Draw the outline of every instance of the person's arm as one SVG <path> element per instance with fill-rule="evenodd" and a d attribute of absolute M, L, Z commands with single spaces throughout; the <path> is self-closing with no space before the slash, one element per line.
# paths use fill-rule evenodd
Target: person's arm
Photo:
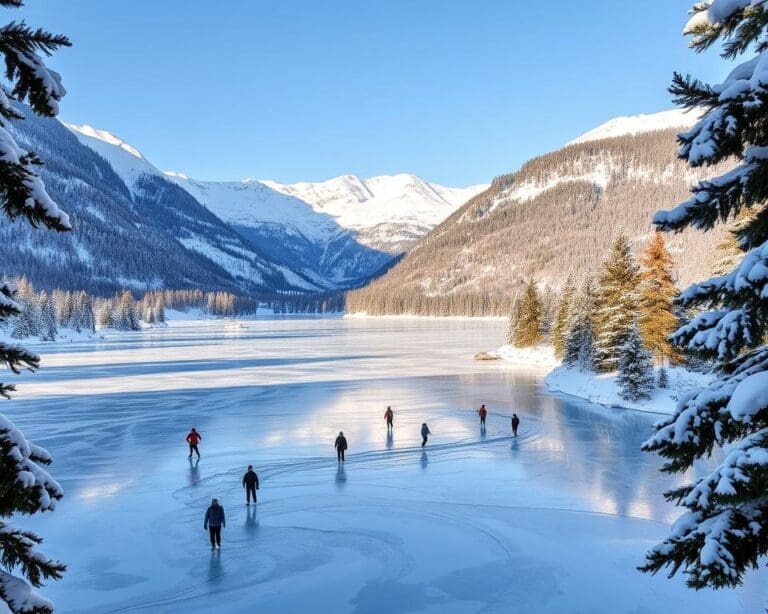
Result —
<path fill-rule="evenodd" d="M 209 510 L 206 510 L 204 521 L 204 530 L 207 530 L 208 528 L 209 517 L 210 515 Z"/>
<path fill-rule="evenodd" d="M 246 485 L 246 478 L 247 474 L 248 473 L 244 474 L 242 481 L 242 486 L 245 487 Z"/>
<path fill-rule="evenodd" d="M 258 474 L 255 474 L 255 487 L 258 491 L 259 487 L 259 481 Z"/>
<path fill-rule="evenodd" d="M 226 525 L 226 524 L 224 508 L 222 507 L 221 509 L 222 525 L 224 528 Z"/>

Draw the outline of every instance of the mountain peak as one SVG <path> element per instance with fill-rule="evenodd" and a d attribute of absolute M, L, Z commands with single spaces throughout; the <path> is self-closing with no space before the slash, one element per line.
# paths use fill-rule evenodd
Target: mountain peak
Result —
<path fill-rule="evenodd" d="M 101 130 L 87 124 L 78 125 L 74 124 L 63 124 L 68 128 L 74 132 L 103 142 L 120 148 L 135 157 L 143 160 L 144 158 L 140 151 L 131 145 L 127 143 L 115 135 L 107 131 Z"/>
<path fill-rule="evenodd" d="M 567 145 L 575 144 L 627 135 L 635 135 L 640 133 L 677 128 L 690 128 L 701 116 L 701 110 L 674 109 L 650 114 L 641 114 L 630 116 L 621 116 L 611 119 L 571 141 Z"/>

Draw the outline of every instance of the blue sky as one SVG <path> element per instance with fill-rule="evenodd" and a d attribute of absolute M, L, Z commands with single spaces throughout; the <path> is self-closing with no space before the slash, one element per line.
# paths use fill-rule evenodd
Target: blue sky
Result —
<path fill-rule="evenodd" d="M 62 119 L 109 130 L 134 145 L 161 169 L 182 171 L 198 179 L 227 180 L 254 177 L 281 181 L 320 180 L 347 173 L 365 176 L 409 171 L 449 186 L 476 183 L 513 170 L 531 156 L 549 151 L 613 116 L 661 110 L 672 107 L 666 88 L 675 69 L 709 79 L 722 77 L 726 69 L 714 51 L 699 56 L 688 50 L 681 32 L 692 0 L 645 0 L 641 3 L 610 0 L 527 2 L 504 0 L 270 1 L 134 0 L 128 3 L 99 0 L 27 0 L 24 10 L 3 10 L 7 16 L 69 35 L 75 47 L 58 53 L 51 65 L 62 73 L 69 93 L 62 105 Z"/>

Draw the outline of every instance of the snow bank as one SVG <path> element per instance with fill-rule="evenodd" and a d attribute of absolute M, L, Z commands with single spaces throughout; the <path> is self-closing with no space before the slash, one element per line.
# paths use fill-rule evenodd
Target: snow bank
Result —
<path fill-rule="evenodd" d="M 634 401 L 628 401 L 620 397 L 615 373 L 599 374 L 582 372 L 578 369 L 559 365 L 546 376 L 544 381 L 549 390 L 582 398 L 594 403 L 611 407 L 625 408 L 656 413 L 672 414 L 675 410 L 678 400 L 688 392 L 705 386 L 711 381 L 711 375 L 691 371 L 681 367 L 668 367 L 669 381 L 669 388 L 656 388 L 649 399 Z M 656 370 L 656 380 L 658 380 L 658 370 Z"/>
<path fill-rule="evenodd" d="M 637 401 L 628 401 L 620 397 L 615 372 L 604 374 L 583 372 L 576 368 L 563 366 L 555 356 L 551 345 L 541 345 L 531 348 L 516 348 L 510 345 L 504 345 L 488 355 L 496 356 L 518 367 L 525 366 L 547 372 L 544 382 L 549 390 L 581 398 L 600 405 L 657 413 L 673 414 L 679 398 L 691 391 L 706 386 L 712 379 L 712 375 L 691 371 L 682 367 L 668 367 L 669 387 L 664 389 L 658 388 L 654 390 L 650 399 Z M 658 381 L 658 368 L 655 373 L 655 380 Z"/>
<path fill-rule="evenodd" d="M 540 345 L 529 348 L 519 348 L 509 345 L 505 345 L 488 354 L 499 356 L 498 357 L 517 366 L 523 366 L 543 371 L 552 371 L 560 362 L 555 358 L 552 346 L 548 345 Z"/>

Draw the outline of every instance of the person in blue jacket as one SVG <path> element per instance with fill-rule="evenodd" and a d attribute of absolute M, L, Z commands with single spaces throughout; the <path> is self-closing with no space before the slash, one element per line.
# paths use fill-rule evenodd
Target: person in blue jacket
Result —
<path fill-rule="evenodd" d="M 217 499 L 213 498 L 210 506 L 206 511 L 204 522 L 204 529 L 209 530 L 211 545 L 211 550 L 220 549 L 221 545 L 221 529 L 226 526 L 225 515 L 224 509 L 219 503 Z"/>

